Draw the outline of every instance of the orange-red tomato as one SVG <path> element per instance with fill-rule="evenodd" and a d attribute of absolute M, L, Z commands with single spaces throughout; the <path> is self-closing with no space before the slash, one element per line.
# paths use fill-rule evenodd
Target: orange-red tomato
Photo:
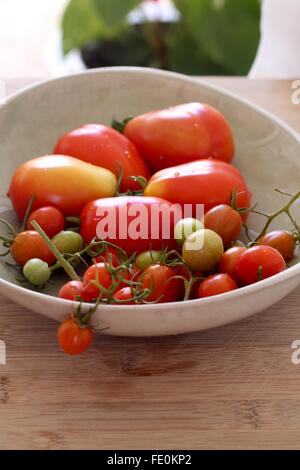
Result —
<path fill-rule="evenodd" d="M 11 200 L 15 210 L 21 220 L 23 219 L 30 200 L 33 196 L 35 197 L 32 210 L 45 206 L 51 205 L 57 208 L 66 216 L 78 216 L 85 205 L 89 202 L 100 197 L 106 197 L 115 196 L 117 184 L 116 177 L 110 171 L 81 161 L 75 158 L 67 156 L 53 156 L 49 155 L 31 160 L 18 167 L 12 178 L 8 194 Z"/>
<path fill-rule="evenodd" d="M 94 284 L 96 283 L 100 286 L 105 289 L 110 289 L 112 285 L 112 277 L 106 268 L 105 262 L 95 264 L 88 268 L 84 275 L 83 280 L 83 284 L 84 288 L 82 294 L 82 299 L 88 302 L 97 299 L 100 293 L 100 289 Z M 105 293 L 102 297 L 105 298 Z"/>
<path fill-rule="evenodd" d="M 84 209 L 81 215 L 81 235 L 86 243 L 91 242 L 96 236 L 100 239 L 104 239 L 120 247 L 130 255 L 135 252 L 141 253 L 150 249 L 155 250 L 160 250 L 167 246 L 171 249 L 177 247 L 174 237 L 174 226 L 180 218 L 180 213 L 176 209 L 172 211 L 172 206 L 168 201 L 157 198 L 134 196 L 129 197 L 123 196 L 116 198 L 112 198 L 100 199 L 90 202 Z"/>
<path fill-rule="evenodd" d="M 27 224 L 27 230 L 33 230 L 31 223 L 32 221 L 36 221 L 45 232 L 49 238 L 53 238 L 55 235 L 64 230 L 65 226 L 65 221 L 64 217 L 61 212 L 56 208 L 51 206 L 47 206 L 36 210 L 32 212 L 28 219 Z"/>
<path fill-rule="evenodd" d="M 138 183 L 130 179 L 131 176 L 142 176 L 148 180 L 150 175 L 145 163 L 140 156 L 134 144 L 123 135 L 115 130 L 106 126 L 98 124 L 87 124 L 66 134 L 60 138 L 55 147 L 54 152 L 56 154 L 72 156 L 91 164 L 105 168 L 117 175 L 120 170 L 120 164 L 124 172 L 124 176 L 120 189 L 124 192 L 129 189 L 134 190 L 140 189 Z"/>
<path fill-rule="evenodd" d="M 217 160 L 209 159 L 207 160 L 200 160 L 159 171 L 150 180 L 144 192 L 145 196 L 159 197 L 167 200 L 173 203 L 186 204 L 203 204 L 205 212 L 220 204 L 230 204 L 231 193 L 235 191 L 237 195 L 237 207 L 250 207 L 251 201 L 251 195 L 243 178 L 238 169 L 227 163 Z"/>
<path fill-rule="evenodd" d="M 254 283 L 260 280 L 268 278 L 283 271 L 286 267 L 285 261 L 282 255 L 275 249 L 271 247 L 262 245 L 258 245 L 246 250 L 240 257 L 237 267 L 237 272 L 239 277 L 246 285 Z"/>
<path fill-rule="evenodd" d="M 80 354 L 84 352 L 88 349 L 92 342 L 93 338 L 93 333 L 91 328 L 79 326 L 73 319 L 68 319 L 59 326 L 57 333 L 58 342 L 65 353 L 69 355 L 76 355 Z"/>
<path fill-rule="evenodd" d="M 238 275 L 237 268 L 238 263 L 242 254 L 246 251 L 246 247 L 233 247 L 229 249 L 223 254 L 223 255 L 220 262 L 219 271 L 222 273 L 227 274 L 239 284 L 241 283 L 241 280 Z"/>
<path fill-rule="evenodd" d="M 63 286 L 62 287 L 59 292 L 58 296 L 63 299 L 72 301 L 77 300 L 77 297 L 81 297 L 84 287 L 82 282 L 80 281 L 72 280 L 74 281 L 70 281 Z"/>
<path fill-rule="evenodd" d="M 178 279 L 175 279 L 176 274 L 174 273 L 173 269 L 167 266 L 155 264 L 147 268 L 140 280 L 141 284 L 141 289 L 147 289 L 151 290 L 150 294 L 144 299 L 148 302 L 159 302 L 157 303 L 173 302 L 177 301 L 180 293 L 180 284 Z"/>
<path fill-rule="evenodd" d="M 49 265 L 53 264 L 56 258 L 52 253 L 42 238 L 37 232 L 32 230 L 33 231 L 25 231 L 18 234 L 15 238 L 12 244 L 11 249 L 11 253 L 14 259 L 19 266 L 24 266 L 29 260 L 34 259 L 39 259 L 45 262 Z"/>
<path fill-rule="evenodd" d="M 228 246 L 232 242 L 237 240 L 240 234 L 242 228 L 243 222 L 241 217 L 239 213 L 230 206 L 225 204 L 223 204 L 214 207 L 206 212 L 204 219 L 204 224 L 205 228 L 210 229 L 217 233 L 223 239 L 224 246 Z"/>
<path fill-rule="evenodd" d="M 296 241 L 292 234 L 286 231 L 282 230 L 277 230 L 268 233 L 263 236 L 259 239 L 259 244 L 270 246 L 278 250 L 287 262 L 293 258 L 296 246 Z"/>
<path fill-rule="evenodd" d="M 195 103 L 189 103 L 158 111 L 150 112 L 136 117 L 126 125 L 124 133 L 136 146 L 141 155 L 153 172 L 166 168 L 200 159 L 214 158 L 228 162 L 232 161 L 235 151 L 235 147 L 232 133 L 228 123 L 223 115 L 212 107 L 205 104 Z"/>
<path fill-rule="evenodd" d="M 198 289 L 198 294 L 199 298 L 208 297 L 225 293 L 237 289 L 238 287 L 235 281 L 227 274 L 215 274 L 210 276 L 205 280 L 201 283 Z"/>

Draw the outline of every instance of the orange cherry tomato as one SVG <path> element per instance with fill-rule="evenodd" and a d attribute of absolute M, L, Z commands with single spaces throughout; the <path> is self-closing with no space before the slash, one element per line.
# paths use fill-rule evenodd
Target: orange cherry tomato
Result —
<path fill-rule="evenodd" d="M 79 326 L 73 319 L 68 319 L 60 325 L 58 329 L 57 334 L 58 341 L 62 349 L 66 354 L 71 355 L 78 355 L 84 352 L 88 349 L 92 342 L 93 338 L 93 333 L 91 328 Z"/>
<path fill-rule="evenodd" d="M 270 246 L 278 250 L 284 258 L 287 261 L 291 260 L 294 256 L 296 245 L 296 241 L 291 233 L 283 230 L 278 230 L 267 233 L 259 239 L 259 244 Z"/>
<path fill-rule="evenodd" d="M 225 246 L 229 246 L 232 242 L 237 240 L 240 234 L 243 224 L 242 218 L 239 213 L 230 206 L 225 204 L 223 204 L 214 207 L 206 212 L 204 219 L 204 224 L 205 228 L 210 229 L 217 233 L 222 239 Z"/>
<path fill-rule="evenodd" d="M 195 103 L 189 103 L 158 111 L 149 112 L 133 119 L 126 125 L 124 133 L 136 146 L 142 157 L 153 172 L 166 168 L 200 159 L 213 158 L 229 162 L 233 159 L 235 148 L 233 137 L 230 127 L 224 116 L 214 108 L 205 104 Z"/>
<path fill-rule="evenodd" d="M 120 189 L 123 193 L 127 190 L 136 190 L 140 189 L 138 183 L 129 178 L 132 176 L 142 176 L 148 180 L 150 176 L 148 169 L 139 154 L 134 144 L 123 135 L 115 130 L 106 126 L 98 124 L 87 124 L 66 134 L 60 138 L 55 147 L 54 152 L 56 154 L 67 155 L 72 156 L 91 164 L 105 168 L 117 175 L 120 170 L 120 164 L 124 173 Z"/>
<path fill-rule="evenodd" d="M 29 260 L 34 259 L 39 259 L 45 262 L 49 265 L 53 264 L 56 258 L 52 253 L 42 238 L 37 232 L 32 230 L 33 231 L 25 231 L 18 234 L 15 238 L 12 244 L 11 249 L 11 253 L 14 259 L 19 266 L 24 266 Z"/>
<path fill-rule="evenodd" d="M 35 197 L 32 210 L 45 206 L 51 205 L 57 208 L 66 216 L 78 216 L 85 205 L 89 202 L 97 198 L 114 196 L 116 191 L 117 184 L 115 176 L 108 170 L 91 165 L 69 156 L 53 156 L 49 155 L 31 160 L 18 167 L 12 178 L 8 194 L 15 210 L 21 220 L 23 219 L 30 200 L 33 196 Z"/>

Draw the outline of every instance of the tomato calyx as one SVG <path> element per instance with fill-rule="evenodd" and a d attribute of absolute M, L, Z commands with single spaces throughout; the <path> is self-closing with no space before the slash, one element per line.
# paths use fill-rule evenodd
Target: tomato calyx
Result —
<path fill-rule="evenodd" d="M 130 116 L 131 117 L 127 117 L 120 121 L 114 118 L 111 123 L 111 127 L 115 130 L 122 134 L 124 134 L 124 132 L 126 125 L 134 118 Z"/>
<path fill-rule="evenodd" d="M 120 189 L 123 181 L 124 175 L 124 170 L 120 162 L 119 161 L 117 162 L 118 168 L 116 172 L 117 174 L 117 184 L 115 197 L 126 196 L 142 196 L 144 193 L 144 191 L 147 186 L 148 182 L 146 178 L 142 176 L 137 175 L 128 177 L 128 181 L 129 180 L 136 182 L 140 187 L 140 189 L 136 190 L 131 190 L 129 189 L 125 192 L 121 192 Z"/>

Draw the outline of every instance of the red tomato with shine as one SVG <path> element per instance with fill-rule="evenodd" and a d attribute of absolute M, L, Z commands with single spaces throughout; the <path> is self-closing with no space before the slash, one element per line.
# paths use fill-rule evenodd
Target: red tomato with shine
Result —
<path fill-rule="evenodd" d="M 139 190 L 140 186 L 134 181 L 130 179 L 130 176 L 142 176 L 148 180 L 150 176 L 147 166 L 142 159 L 133 143 L 123 135 L 110 127 L 98 124 L 88 124 L 65 134 L 60 138 L 55 147 L 54 152 L 56 154 L 72 156 L 91 164 L 105 168 L 117 175 L 120 169 L 121 164 L 124 174 L 120 189 L 124 192 L 129 189 L 132 190 Z"/>
<path fill-rule="evenodd" d="M 84 287 L 82 282 L 73 280 L 74 281 L 70 281 L 63 286 L 62 287 L 59 292 L 58 296 L 63 299 L 73 301 L 77 300 L 77 297 L 81 297 Z"/>
<path fill-rule="evenodd" d="M 84 352 L 88 349 L 92 342 L 93 338 L 93 333 L 91 328 L 85 328 L 81 327 L 72 319 L 68 319 L 59 326 L 57 333 L 58 341 L 61 347 L 66 354 L 73 355 L 78 355 Z"/>
<path fill-rule="evenodd" d="M 271 277 L 283 271 L 286 267 L 285 261 L 282 255 L 275 249 L 268 246 L 260 245 L 247 249 L 241 256 L 237 266 L 237 273 L 239 277 L 245 285 L 251 284 L 263 279 Z"/>
<path fill-rule="evenodd" d="M 233 159 L 235 151 L 233 136 L 229 125 L 224 116 L 214 108 L 205 104 L 197 103 L 189 103 L 158 111 L 149 112 L 133 119 L 126 125 L 124 133 L 136 146 L 142 157 L 153 172 L 166 168 L 200 159 L 213 158 L 229 162 Z"/>
<path fill-rule="evenodd" d="M 122 303 L 122 305 L 134 305 L 135 303 L 135 301 L 133 299 L 133 293 L 130 287 L 124 287 L 120 289 L 113 295 L 113 299 L 118 301 Z"/>
<path fill-rule="evenodd" d="M 64 230 L 65 226 L 65 220 L 63 214 L 56 208 L 51 206 L 47 206 L 36 210 L 32 212 L 28 219 L 27 224 L 27 230 L 34 230 L 31 224 L 32 221 L 36 221 L 45 232 L 49 238 L 53 238 L 55 235 Z"/>
<path fill-rule="evenodd" d="M 231 193 L 235 190 L 237 197 L 237 207 L 250 207 L 251 201 L 251 195 L 244 179 L 238 169 L 227 163 L 217 160 L 209 159 L 207 160 L 200 160 L 159 171 L 150 180 L 144 192 L 145 196 L 158 197 L 165 199 L 173 203 L 186 204 L 203 204 L 205 212 L 214 207 L 223 204 L 230 204 Z"/>
<path fill-rule="evenodd" d="M 179 280 L 174 277 L 176 275 L 173 270 L 173 269 L 167 266 L 155 264 L 146 269 L 146 270 L 141 278 L 141 288 L 151 290 L 151 293 L 144 299 L 148 302 L 155 302 L 160 303 L 173 302 L 177 301 L 180 293 L 180 284 Z"/>
<path fill-rule="evenodd" d="M 213 296 L 232 291 L 237 289 L 238 287 L 235 281 L 227 274 L 215 274 L 210 276 L 205 280 L 201 283 L 198 289 L 198 297 L 200 298 Z"/>
<path fill-rule="evenodd" d="M 124 197 L 99 199 L 86 205 L 81 215 L 81 234 L 87 244 L 91 242 L 93 238 L 98 237 L 119 246 L 126 251 L 129 255 L 135 252 L 142 252 L 150 249 L 155 250 L 160 250 L 167 246 L 172 249 L 177 247 L 174 237 L 174 228 L 176 224 L 181 217 L 181 210 L 177 207 L 173 208 L 168 201 L 152 197 Z"/>
<path fill-rule="evenodd" d="M 227 274 L 239 284 L 241 283 L 241 279 L 239 277 L 237 270 L 237 266 L 241 256 L 247 249 L 244 247 L 233 247 L 224 252 L 220 262 L 219 271 L 224 274 Z"/>

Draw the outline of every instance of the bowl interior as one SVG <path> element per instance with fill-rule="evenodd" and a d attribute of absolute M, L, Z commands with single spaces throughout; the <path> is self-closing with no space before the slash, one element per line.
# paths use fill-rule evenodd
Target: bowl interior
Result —
<path fill-rule="evenodd" d="M 120 119 L 148 111 L 182 103 L 196 101 L 204 102 L 216 107 L 226 116 L 233 130 L 237 147 L 234 164 L 241 170 L 253 194 L 253 200 L 259 203 L 259 207 L 268 212 L 272 212 L 282 205 L 285 197 L 274 192 L 275 187 L 293 194 L 299 190 L 300 172 L 300 144 L 299 137 L 285 126 L 257 108 L 227 93 L 196 80 L 175 74 L 139 69 L 125 69 L 119 68 L 96 71 L 46 82 L 15 97 L 0 109 L 0 147 L 1 151 L 0 196 L 0 205 L 1 217 L 17 223 L 6 195 L 10 179 L 16 167 L 27 160 L 45 154 L 51 153 L 57 139 L 67 131 L 89 122 L 97 122 L 110 125 L 112 118 Z M 17 284 L 18 273 L 1 259 L 0 264 L 0 277 Z M 273 227 L 289 229 L 291 225 L 285 216 L 276 220 Z M 251 216 L 249 224 L 254 231 L 258 230 L 263 221 L 261 217 Z M 300 220 L 300 201 L 294 205 L 293 215 Z M 57 283 L 47 288 L 46 293 L 55 293 L 59 287 Z"/>

